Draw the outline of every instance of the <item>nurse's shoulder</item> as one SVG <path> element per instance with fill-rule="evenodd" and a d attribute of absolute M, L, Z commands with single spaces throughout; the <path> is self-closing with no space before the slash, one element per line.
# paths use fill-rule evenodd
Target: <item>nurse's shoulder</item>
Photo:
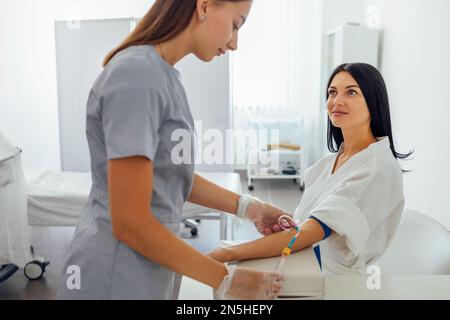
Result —
<path fill-rule="evenodd" d="M 152 59 L 150 46 L 133 46 L 117 53 L 104 69 L 94 85 L 93 90 L 97 93 L 101 93 L 119 88 L 123 89 L 128 86 L 144 88 L 149 88 L 160 91 L 165 90 L 169 80 L 161 65 Z"/>

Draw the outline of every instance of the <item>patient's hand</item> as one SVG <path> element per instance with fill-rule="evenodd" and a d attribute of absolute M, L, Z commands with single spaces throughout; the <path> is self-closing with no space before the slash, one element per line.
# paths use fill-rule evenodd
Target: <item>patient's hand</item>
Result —
<path fill-rule="evenodd" d="M 207 255 L 217 261 L 222 262 L 228 262 L 236 260 L 236 258 L 233 251 L 231 249 L 223 247 L 219 247 L 208 253 Z"/>

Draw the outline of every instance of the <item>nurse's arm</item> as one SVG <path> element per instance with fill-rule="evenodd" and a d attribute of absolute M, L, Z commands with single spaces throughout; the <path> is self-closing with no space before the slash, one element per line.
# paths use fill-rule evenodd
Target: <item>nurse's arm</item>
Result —
<path fill-rule="evenodd" d="M 229 213 L 236 214 L 238 207 L 238 203 L 240 195 L 224 188 L 196 174 L 195 175 L 192 190 L 190 195 L 188 199 L 189 202 L 220 211 Z"/>
<path fill-rule="evenodd" d="M 108 181 L 110 208 L 113 233 L 116 238 L 145 257 L 171 270 L 197 280 L 214 288 L 218 288 L 227 272 L 226 267 L 221 263 L 211 258 L 206 256 L 189 245 L 171 232 L 154 217 L 150 205 L 152 200 L 153 182 L 153 163 L 145 157 L 132 157 L 108 161 Z"/>
<path fill-rule="evenodd" d="M 211 257 L 222 262 L 226 262 L 240 260 L 246 260 L 281 256 L 282 251 L 289 243 L 297 231 L 295 229 L 290 231 L 285 231 L 277 233 L 249 242 L 240 245 L 223 248 L 218 248 L 208 254 Z M 292 248 L 292 252 L 296 252 L 307 248 L 316 243 L 320 242 L 324 237 L 325 233 L 321 225 L 315 219 L 308 219 L 301 227 L 301 231 L 300 235 Z"/>

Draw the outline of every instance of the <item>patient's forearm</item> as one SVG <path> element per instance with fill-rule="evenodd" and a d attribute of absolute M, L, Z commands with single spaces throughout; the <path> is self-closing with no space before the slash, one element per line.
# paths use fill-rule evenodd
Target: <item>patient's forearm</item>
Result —
<path fill-rule="evenodd" d="M 236 214 L 238 206 L 240 195 L 219 186 L 196 174 L 194 178 L 193 187 L 188 201 L 192 203 L 224 212 Z"/>
<path fill-rule="evenodd" d="M 229 260 L 247 260 L 251 259 L 272 257 L 281 255 L 283 248 L 287 246 L 297 231 L 295 230 L 281 232 L 250 242 L 240 245 L 228 248 L 231 255 Z M 312 245 L 322 240 L 324 236 L 324 231 L 318 222 L 313 219 L 308 219 L 301 227 L 301 231 L 300 235 L 292 248 L 292 252 L 299 251 Z"/>

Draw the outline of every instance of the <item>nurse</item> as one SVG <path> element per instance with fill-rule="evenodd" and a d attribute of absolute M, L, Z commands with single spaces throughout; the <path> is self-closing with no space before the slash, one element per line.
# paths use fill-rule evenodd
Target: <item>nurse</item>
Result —
<path fill-rule="evenodd" d="M 284 213 L 279 209 L 251 197 L 239 195 L 224 189 L 194 174 L 194 151 L 190 150 L 191 160 L 180 164 L 172 160 L 172 150 L 180 141 L 172 141 L 172 132 L 183 128 L 189 135 L 183 138 L 194 140 L 194 123 L 178 71 L 172 66 L 190 52 L 206 62 L 237 48 L 238 32 L 246 20 L 252 5 L 252 1 L 186 0 L 157 0 L 130 36 L 106 57 L 103 71 L 94 84 L 87 103 L 87 137 L 90 150 L 93 184 L 88 201 L 71 243 L 58 293 L 59 299 L 169 299 L 172 293 L 174 272 L 188 276 L 217 289 L 218 296 L 242 299 L 274 299 L 281 289 L 282 277 L 276 272 L 264 272 L 243 268 L 229 268 L 194 249 L 179 238 L 183 203 L 187 201 L 233 214 L 239 214 L 254 222 L 261 234 L 279 231 L 278 217 Z"/>
<path fill-rule="evenodd" d="M 388 96 L 384 80 L 377 69 L 367 64 L 345 64 L 338 67 L 332 75 L 328 84 L 327 98 L 328 120 L 328 148 L 333 154 L 322 159 L 305 173 L 306 190 L 295 214 L 296 220 L 301 222 L 301 233 L 292 251 L 301 250 L 320 242 L 322 268 L 325 274 L 354 274 L 366 273 L 367 266 L 377 261 L 385 252 L 396 233 L 404 206 L 402 172 L 397 159 L 406 159 L 409 155 L 399 154 L 395 149 L 392 134 Z M 219 248 L 208 254 L 219 261 L 244 260 L 265 257 L 279 256 L 296 231 L 286 231 L 252 242 L 229 248 Z"/>

